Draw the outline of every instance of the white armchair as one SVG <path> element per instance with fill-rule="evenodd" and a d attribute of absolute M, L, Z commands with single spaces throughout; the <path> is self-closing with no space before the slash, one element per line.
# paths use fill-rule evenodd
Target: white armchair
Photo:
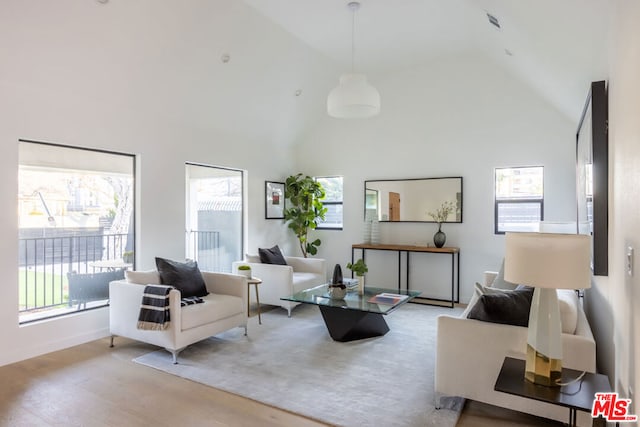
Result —
<path fill-rule="evenodd" d="M 146 284 L 160 284 L 160 279 L 158 271 L 148 271 L 146 272 L 126 272 L 127 280 L 112 281 L 109 286 L 110 298 L 110 319 L 111 347 L 115 336 L 121 336 L 163 347 L 173 355 L 173 363 L 177 363 L 178 353 L 191 344 L 235 327 L 243 327 L 247 334 L 247 278 L 242 276 L 222 273 L 201 272 L 209 294 L 203 298 L 205 302 L 181 307 L 181 292 L 174 289 L 170 291 L 169 300 L 171 322 L 166 330 L 137 330 L 137 324 L 143 292 Z"/>
<path fill-rule="evenodd" d="M 436 407 L 440 405 L 439 398 L 446 396 L 457 396 L 561 421 L 566 421 L 567 413 L 566 408 L 503 393 L 493 390 L 505 356 L 526 359 L 527 327 L 493 323 L 466 318 L 466 312 L 459 317 L 440 315 L 437 320 L 437 334 L 435 374 Z M 561 316 L 564 320 L 573 318 L 575 332 L 562 332 L 563 351 L 563 366 L 581 371 L 596 372 L 596 350 L 593 336 L 581 304 L 572 290 L 559 290 L 561 302 Z M 578 412 L 578 426 L 591 425 L 590 413 Z M 492 272 L 484 272 L 484 286 L 491 286 L 496 273 Z M 563 313 L 563 308 L 573 308 L 574 313 Z"/>
<path fill-rule="evenodd" d="M 243 264 L 250 265 L 252 272 L 252 276 L 260 278 L 262 282 L 259 290 L 261 303 L 282 307 L 287 310 L 289 318 L 292 308 L 300 304 L 294 302 L 281 300 L 280 298 L 326 282 L 326 261 L 322 259 L 285 256 L 287 265 L 263 264 L 258 255 L 246 255 L 245 261 L 234 261 L 232 271 L 236 271 L 238 266 Z"/>

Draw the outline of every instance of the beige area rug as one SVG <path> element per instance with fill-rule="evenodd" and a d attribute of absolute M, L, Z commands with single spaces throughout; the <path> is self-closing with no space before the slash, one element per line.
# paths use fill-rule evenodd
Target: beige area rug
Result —
<path fill-rule="evenodd" d="M 249 320 L 249 336 L 245 337 L 242 329 L 237 328 L 190 346 L 180 354 L 178 365 L 172 365 L 170 353 L 160 350 L 138 357 L 135 362 L 204 384 L 335 425 L 346 426 L 425 426 L 454 427 L 463 405 L 463 400 L 458 398 L 445 399 L 445 409 L 434 409 L 434 371 L 436 319 L 439 314 L 458 315 L 462 310 L 412 304 L 406 304 L 385 317 L 390 329 L 385 336 L 343 343 L 333 341 L 329 336 L 318 308 L 310 305 L 302 305 L 295 308 L 290 319 L 285 310 L 275 309 L 262 315 L 262 325 L 258 325 L 256 316 Z"/>

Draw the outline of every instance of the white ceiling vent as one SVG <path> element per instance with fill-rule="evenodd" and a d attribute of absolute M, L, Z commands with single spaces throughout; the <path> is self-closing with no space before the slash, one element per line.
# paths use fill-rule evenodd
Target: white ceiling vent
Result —
<path fill-rule="evenodd" d="M 491 14 L 487 12 L 487 16 L 490 24 L 494 25 L 495 27 L 499 29 L 501 28 L 498 18 Z"/>

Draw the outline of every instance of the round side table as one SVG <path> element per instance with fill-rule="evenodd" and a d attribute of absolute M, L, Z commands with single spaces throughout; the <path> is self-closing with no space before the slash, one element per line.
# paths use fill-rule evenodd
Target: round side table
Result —
<path fill-rule="evenodd" d="M 249 317 L 250 309 L 250 285 L 254 285 L 257 303 L 258 309 L 258 313 L 259 323 L 261 326 L 261 320 L 260 303 L 259 298 L 258 285 L 262 283 L 261 279 L 256 277 L 252 277 L 247 279 L 247 314 Z"/>

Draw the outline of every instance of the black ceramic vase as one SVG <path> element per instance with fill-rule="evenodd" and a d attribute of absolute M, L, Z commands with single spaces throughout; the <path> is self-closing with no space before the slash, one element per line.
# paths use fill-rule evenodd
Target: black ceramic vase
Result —
<path fill-rule="evenodd" d="M 332 280 L 332 284 L 343 284 L 343 277 L 340 264 L 336 264 L 334 268 Z"/>
<path fill-rule="evenodd" d="M 438 231 L 434 234 L 433 241 L 434 239 L 434 245 L 438 248 L 442 248 L 444 245 L 446 241 L 446 235 L 445 233 L 441 231 L 441 225 L 439 222 L 438 226 L 439 225 Z"/>

